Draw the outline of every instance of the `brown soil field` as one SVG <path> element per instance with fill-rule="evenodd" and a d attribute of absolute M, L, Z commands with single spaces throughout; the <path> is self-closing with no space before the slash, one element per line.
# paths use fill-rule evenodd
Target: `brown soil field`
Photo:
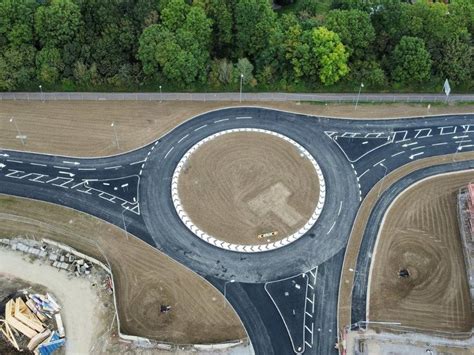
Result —
<path fill-rule="evenodd" d="M 426 330 L 452 333 L 470 331 L 474 321 L 465 266 L 457 216 L 457 195 L 459 188 L 473 180 L 474 171 L 439 176 L 424 180 L 403 192 L 391 206 L 384 220 L 374 252 L 369 294 L 369 319 L 373 321 L 392 322 L 400 322 L 402 326 Z M 410 277 L 402 278 L 397 275 L 402 268 L 408 270 Z"/>
<path fill-rule="evenodd" d="M 122 332 L 167 342 L 184 344 L 201 343 L 213 343 L 246 338 L 246 333 L 237 315 L 221 294 L 206 281 L 193 272 L 131 235 L 126 236 L 123 230 L 96 218 L 77 211 L 43 202 L 20 198 L 0 195 L 0 237 L 24 236 L 38 238 L 49 238 L 69 245 L 110 265 L 113 272 L 116 291 L 118 311 Z M 160 314 L 160 304 L 171 305 L 172 311 L 166 314 Z"/>
<path fill-rule="evenodd" d="M 0 101 L 0 148 L 12 149 L 71 156 L 96 156 L 111 155 L 137 148 L 154 140 L 189 118 L 207 111 L 230 106 L 261 106 L 313 115 L 366 118 L 379 118 L 402 117 L 413 115 L 474 112 L 474 105 L 444 106 L 433 106 L 428 113 L 426 105 L 390 104 L 377 105 L 361 104 L 356 111 L 353 105 L 345 104 L 327 104 L 329 105 L 291 102 L 247 102 L 240 104 L 236 102 L 218 102 L 170 101 L 158 102 L 138 101 L 48 101 L 44 102 L 22 101 Z M 16 137 L 17 133 L 14 124 L 8 121 L 13 117 L 22 135 L 28 135 L 24 147 Z M 114 121 L 120 147 L 115 144 L 114 132 L 111 126 Z"/>
<path fill-rule="evenodd" d="M 319 182 L 314 167 L 308 158 L 302 156 L 296 147 L 282 139 L 265 133 L 249 132 L 226 133 L 203 144 L 190 156 L 179 178 L 178 191 L 183 206 L 193 223 L 203 231 L 217 239 L 237 244 L 257 245 L 280 240 L 296 232 L 308 221 L 315 209 L 319 195 Z M 259 234 L 267 233 L 275 231 L 279 234 L 268 238 L 257 238 Z"/>
<path fill-rule="evenodd" d="M 377 201 L 379 194 L 388 188 L 397 181 L 412 172 L 422 168 L 440 164 L 452 162 L 454 158 L 451 154 L 443 156 L 422 159 L 408 164 L 392 172 L 374 186 L 362 202 L 353 225 L 350 237 L 347 245 L 342 272 L 338 300 L 338 325 L 341 331 L 351 322 L 351 296 L 353 287 L 354 273 L 349 270 L 356 269 L 356 264 L 360 246 L 365 228 L 372 209 Z M 474 152 L 456 153 L 456 161 L 470 160 L 474 159 Z"/>

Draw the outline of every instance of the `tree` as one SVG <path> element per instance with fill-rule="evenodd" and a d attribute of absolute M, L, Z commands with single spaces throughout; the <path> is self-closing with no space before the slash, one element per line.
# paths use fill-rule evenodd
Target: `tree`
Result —
<path fill-rule="evenodd" d="M 161 24 L 148 26 L 140 37 L 139 43 L 138 56 L 143 66 L 144 73 L 149 76 L 155 76 L 160 70 L 166 78 L 179 84 L 183 83 L 189 84 L 196 80 L 206 80 L 206 67 L 209 60 L 209 51 L 211 35 L 211 22 L 200 7 L 187 5 L 183 0 L 170 0 L 168 4 L 163 10 L 163 20 Z"/>
<path fill-rule="evenodd" d="M 342 42 L 348 51 L 353 60 L 366 57 L 370 47 L 375 38 L 375 32 L 370 20 L 369 15 L 365 12 L 358 10 L 334 10 L 329 12 L 327 17 L 325 26 L 330 30 L 336 32 L 339 36 Z"/>
<path fill-rule="evenodd" d="M 235 19 L 235 26 L 236 36 L 235 41 L 238 51 L 237 55 L 240 57 L 248 57 L 254 60 L 268 45 L 272 30 L 275 25 L 276 16 L 272 9 L 268 0 L 237 0 L 234 13 Z"/>
<path fill-rule="evenodd" d="M 242 79 L 244 84 L 248 84 L 254 81 L 253 72 L 254 67 L 247 58 L 240 58 L 237 63 L 236 65 L 236 69 L 235 74 L 237 75 L 238 79 L 239 80 L 240 80 L 240 76 L 243 75 Z"/>
<path fill-rule="evenodd" d="M 12 46 L 19 46 L 24 44 L 33 45 L 33 18 L 37 3 L 33 0 L 2 0 L 0 3 L 0 47 L 9 45 Z"/>
<path fill-rule="evenodd" d="M 392 63 L 393 67 L 392 76 L 395 81 L 405 84 L 422 82 L 426 80 L 430 77 L 431 63 L 430 53 L 426 50 L 424 41 L 422 39 L 414 37 L 404 36 L 394 50 L 392 54 Z"/>
<path fill-rule="evenodd" d="M 464 39 L 460 36 L 445 42 L 442 47 L 442 54 L 441 59 L 437 66 L 441 78 L 448 78 L 454 84 L 458 84 L 464 82 L 468 83 L 472 82 L 471 69 L 474 64 L 473 59 L 474 51 L 473 53 L 473 48 L 469 43 L 469 36 L 466 32 Z"/>
<path fill-rule="evenodd" d="M 234 76 L 234 66 L 232 62 L 231 62 L 226 59 L 223 59 L 219 61 L 218 66 L 218 79 L 222 84 L 226 85 L 230 84 L 233 80 Z"/>
<path fill-rule="evenodd" d="M 348 54 L 338 35 L 324 27 L 319 27 L 311 31 L 309 39 L 311 44 L 311 54 L 314 59 L 313 60 L 318 68 L 318 75 L 321 82 L 325 85 L 330 85 L 335 83 L 348 74 L 349 70 L 348 65 L 347 67 Z"/>
<path fill-rule="evenodd" d="M 35 47 L 23 45 L 17 48 L 13 47 L 6 49 L 0 56 L 0 89 L 5 90 L 10 90 L 27 85 L 30 83 L 34 75 L 34 63 Z"/>
<path fill-rule="evenodd" d="M 40 6 L 37 10 L 35 16 L 35 30 L 43 47 L 55 47 L 59 48 L 74 39 L 78 32 L 81 21 L 81 15 L 79 7 L 76 3 L 71 0 L 51 0 L 51 2 L 47 5 Z"/>
<path fill-rule="evenodd" d="M 52 47 L 46 47 L 39 51 L 36 57 L 37 77 L 39 81 L 49 84 L 56 83 L 59 79 L 61 74 L 64 67 L 62 60 L 60 51 L 56 48 Z"/>

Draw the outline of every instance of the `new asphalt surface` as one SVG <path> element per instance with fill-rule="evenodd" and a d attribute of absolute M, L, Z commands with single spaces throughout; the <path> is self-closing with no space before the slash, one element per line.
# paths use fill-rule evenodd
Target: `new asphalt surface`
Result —
<path fill-rule="evenodd" d="M 56 203 L 94 215 L 123 228 L 202 275 L 222 291 L 226 288 L 226 295 L 242 319 L 257 354 L 332 354 L 337 337 L 337 296 L 345 246 L 360 202 L 375 183 L 391 171 L 411 161 L 431 156 L 474 150 L 474 115 L 445 116 L 384 121 L 342 120 L 308 116 L 265 109 L 243 107 L 213 111 L 187 121 L 157 141 L 129 153 L 112 157 L 84 159 L 0 150 L 0 192 Z M 219 131 L 242 127 L 262 128 L 280 133 L 298 142 L 314 156 L 321 168 L 326 182 L 326 200 L 322 213 L 314 227 L 302 238 L 283 248 L 262 253 L 238 253 L 214 247 L 194 235 L 180 220 L 174 208 L 171 193 L 171 178 L 179 160 L 197 142 Z M 473 168 L 474 162 L 450 164 L 421 170 L 403 179 L 383 193 L 371 216 L 359 257 L 353 296 L 352 322 L 364 320 L 368 269 L 379 221 L 390 202 L 411 183 L 424 177 L 446 171 Z M 296 290 L 296 279 L 302 288 Z"/>

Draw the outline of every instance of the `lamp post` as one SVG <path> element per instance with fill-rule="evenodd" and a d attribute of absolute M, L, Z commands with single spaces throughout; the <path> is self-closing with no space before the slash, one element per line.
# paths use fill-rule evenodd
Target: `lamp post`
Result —
<path fill-rule="evenodd" d="M 115 126 L 115 122 L 113 122 L 112 121 L 111 126 L 113 129 L 116 143 L 117 149 L 120 149 L 119 144 L 118 138 Z"/>
<path fill-rule="evenodd" d="M 234 283 L 235 281 L 235 279 L 231 279 L 231 280 L 225 282 L 224 287 L 224 297 L 226 300 L 226 288 L 228 283 Z"/>
<path fill-rule="evenodd" d="M 13 123 L 17 131 L 17 138 L 21 139 L 22 145 L 25 145 L 24 139 L 25 137 L 20 131 L 17 125 L 16 121 L 13 116 L 12 116 L 9 121 L 11 123 Z"/>
<path fill-rule="evenodd" d="M 239 102 L 242 102 L 242 93 L 243 79 L 244 75 L 241 73 L 240 78 L 240 91 Z"/>
<path fill-rule="evenodd" d="M 39 87 L 41 95 L 41 100 L 44 104 L 44 96 L 42 88 L 42 85 L 39 85 Z"/>
<path fill-rule="evenodd" d="M 162 86 L 161 85 L 159 86 L 160 92 L 160 104 L 162 101 Z"/>
<path fill-rule="evenodd" d="M 362 82 L 360 85 L 358 94 L 355 106 L 355 110 L 357 110 L 358 104 L 360 98 L 361 90 L 364 86 L 364 85 Z"/>

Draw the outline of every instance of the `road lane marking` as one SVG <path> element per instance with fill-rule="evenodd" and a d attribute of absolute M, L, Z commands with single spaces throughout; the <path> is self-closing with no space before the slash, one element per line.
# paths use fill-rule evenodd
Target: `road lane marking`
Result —
<path fill-rule="evenodd" d="M 138 164 L 145 162 L 144 161 L 144 160 L 140 161 L 139 161 L 128 164 L 132 166 Z"/>
<path fill-rule="evenodd" d="M 407 147 L 418 144 L 418 142 L 413 142 L 411 143 L 407 143 L 402 145 L 402 147 Z"/>
<path fill-rule="evenodd" d="M 404 153 L 406 151 L 401 151 L 396 153 L 391 155 L 391 157 L 394 157 Z"/>
<path fill-rule="evenodd" d="M 122 167 L 120 164 L 119 166 L 105 167 L 104 170 L 117 169 L 121 168 Z"/>
<path fill-rule="evenodd" d="M 239 116 L 241 117 L 236 117 L 237 120 L 252 119 L 252 117 L 250 116 Z"/>
<path fill-rule="evenodd" d="M 79 162 L 71 161 L 63 161 L 64 164 L 81 165 L 80 164 Z"/>
<path fill-rule="evenodd" d="M 9 162 L 10 162 L 22 164 L 23 162 L 23 161 L 8 159 L 6 160 Z"/>
<path fill-rule="evenodd" d="M 226 119 L 222 119 L 214 121 L 214 123 L 220 123 L 218 122 L 228 121 L 229 120 L 227 117 Z"/>
<path fill-rule="evenodd" d="M 196 131 L 197 131 L 207 126 L 207 124 L 204 125 L 199 127 L 193 130 Z"/>
<path fill-rule="evenodd" d="M 340 201 L 340 205 L 339 208 L 337 216 L 338 215 L 339 216 L 342 210 L 342 201 Z"/>
<path fill-rule="evenodd" d="M 190 135 L 188 134 L 187 134 L 181 138 L 178 142 L 179 143 L 180 143 Z"/>
<path fill-rule="evenodd" d="M 78 168 L 78 170 L 83 171 L 94 171 L 97 169 L 95 168 Z"/>
<path fill-rule="evenodd" d="M 54 168 L 59 169 L 70 170 L 70 168 L 68 167 L 54 166 L 53 165 Z"/>
<path fill-rule="evenodd" d="M 417 153 L 410 156 L 409 159 L 412 160 L 416 157 L 424 154 L 424 152 L 419 152 L 421 153 Z"/>
<path fill-rule="evenodd" d="M 335 225 L 336 221 L 334 221 L 329 230 L 327 233 L 327 235 L 331 232 Z"/>
<path fill-rule="evenodd" d="M 440 135 L 448 135 L 456 133 L 457 127 L 455 126 L 445 126 L 443 127 L 438 127 L 438 128 L 440 131 Z M 445 132 L 445 129 L 454 129 L 451 131 Z"/>
<path fill-rule="evenodd" d="M 37 166 L 46 167 L 47 165 L 46 164 L 34 163 L 30 163 L 30 165 Z"/>
<path fill-rule="evenodd" d="M 432 129 L 428 128 L 423 128 L 421 129 L 415 129 L 416 133 L 417 132 L 414 137 L 415 138 L 420 138 L 418 139 L 432 137 L 432 135 L 430 135 L 432 131 Z M 428 131 L 428 133 L 426 135 L 422 136 L 420 136 L 422 132 L 427 131 Z"/>
<path fill-rule="evenodd" d="M 175 147 L 171 147 L 164 157 L 165 160 L 167 157 L 171 152 L 174 148 Z"/>
<path fill-rule="evenodd" d="M 378 166 L 376 165 L 381 165 L 386 159 L 385 158 L 381 160 L 373 165 L 373 167 Z"/>
<path fill-rule="evenodd" d="M 432 146 L 437 146 L 446 145 L 449 143 L 447 142 L 442 142 L 440 143 L 433 143 Z"/>
<path fill-rule="evenodd" d="M 413 150 L 411 151 L 421 149 L 425 147 L 426 146 L 418 146 L 410 149 Z"/>
<path fill-rule="evenodd" d="M 359 178 L 362 178 L 366 173 L 370 171 L 370 169 L 365 170 L 360 176 L 359 174 Z"/>

